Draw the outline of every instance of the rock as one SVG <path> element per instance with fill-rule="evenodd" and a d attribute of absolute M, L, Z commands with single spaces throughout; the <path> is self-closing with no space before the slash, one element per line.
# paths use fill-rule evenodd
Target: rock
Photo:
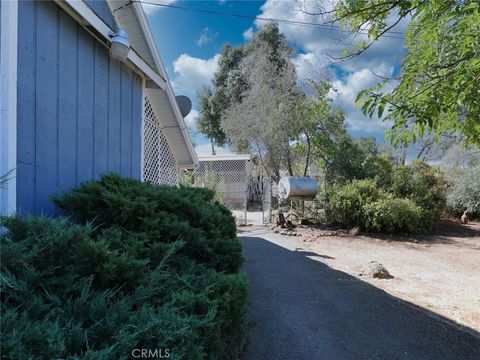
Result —
<path fill-rule="evenodd" d="M 349 237 L 350 235 L 349 231 L 347 230 L 341 229 L 337 231 L 337 236 L 344 237 Z"/>
<path fill-rule="evenodd" d="M 354 226 L 351 230 L 350 228 L 349 234 L 353 236 L 356 236 L 360 234 L 360 229 L 357 225 L 355 228 Z"/>
<path fill-rule="evenodd" d="M 361 271 L 359 275 L 361 276 L 365 276 L 374 278 L 385 279 L 389 279 L 393 278 L 393 277 L 384 266 L 376 261 L 372 261 L 362 267 Z"/>
<path fill-rule="evenodd" d="M 337 236 L 337 232 L 335 231 L 319 231 L 315 233 L 316 235 L 320 237 L 325 236 Z"/>

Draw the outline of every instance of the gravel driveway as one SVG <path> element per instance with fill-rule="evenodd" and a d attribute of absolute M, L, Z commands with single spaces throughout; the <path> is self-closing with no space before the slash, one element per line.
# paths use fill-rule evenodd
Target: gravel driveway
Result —
<path fill-rule="evenodd" d="M 244 270 L 250 278 L 250 311 L 249 318 L 251 329 L 241 358 L 246 360 L 291 359 L 295 360 L 338 359 L 464 359 L 480 359 L 480 338 L 467 333 L 448 323 L 428 314 L 428 310 L 417 308 L 345 273 L 335 270 L 316 260 L 322 256 L 308 251 L 298 239 L 281 237 L 258 228 L 242 234 L 241 238 L 245 259 Z"/>

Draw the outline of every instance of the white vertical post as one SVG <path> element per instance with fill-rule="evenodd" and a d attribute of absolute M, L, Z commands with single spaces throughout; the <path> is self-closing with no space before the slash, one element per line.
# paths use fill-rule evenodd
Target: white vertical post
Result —
<path fill-rule="evenodd" d="M 145 79 L 143 79 L 142 84 L 142 100 L 141 98 L 142 103 L 142 107 L 141 132 L 141 172 L 140 181 L 144 181 L 144 169 L 145 147 L 145 116 L 146 118 L 145 111 L 145 105 L 146 87 L 146 83 Z"/>
<path fill-rule="evenodd" d="M 16 175 L 15 171 L 17 159 L 17 63 L 18 10 L 18 0 L 12 0 L 10 1 L 1 1 L 0 42 L 0 177 L 11 171 L 10 179 L 0 190 L 0 215 L 14 214 L 16 210 Z"/>

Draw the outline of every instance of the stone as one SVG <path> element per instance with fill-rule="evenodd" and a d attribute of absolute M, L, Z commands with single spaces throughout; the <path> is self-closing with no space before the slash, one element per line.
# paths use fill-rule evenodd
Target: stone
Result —
<path fill-rule="evenodd" d="M 358 236 L 360 233 L 360 228 L 357 226 L 350 229 L 349 234 L 353 236 Z"/>
<path fill-rule="evenodd" d="M 349 237 L 350 235 L 349 231 L 347 230 L 341 229 L 337 231 L 337 236 L 344 237 Z"/>
<path fill-rule="evenodd" d="M 364 276 L 369 277 L 383 279 L 389 279 L 393 278 L 393 277 L 383 265 L 376 261 L 372 261 L 367 264 L 361 268 L 360 276 Z"/>

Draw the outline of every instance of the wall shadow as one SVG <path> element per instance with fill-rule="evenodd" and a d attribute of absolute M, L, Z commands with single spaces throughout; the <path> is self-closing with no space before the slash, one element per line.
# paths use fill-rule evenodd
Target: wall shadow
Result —
<path fill-rule="evenodd" d="M 243 270 L 249 275 L 250 303 L 249 319 L 251 328 L 241 359 L 291 359 L 300 360 L 329 359 L 476 359 L 480 359 L 480 332 L 461 326 L 448 319 L 395 297 L 372 285 L 343 272 L 331 268 L 322 262 L 308 258 L 323 256 L 298 247 L 290 250 L 257 236 L 241 237 L 245 259 Z"/>

